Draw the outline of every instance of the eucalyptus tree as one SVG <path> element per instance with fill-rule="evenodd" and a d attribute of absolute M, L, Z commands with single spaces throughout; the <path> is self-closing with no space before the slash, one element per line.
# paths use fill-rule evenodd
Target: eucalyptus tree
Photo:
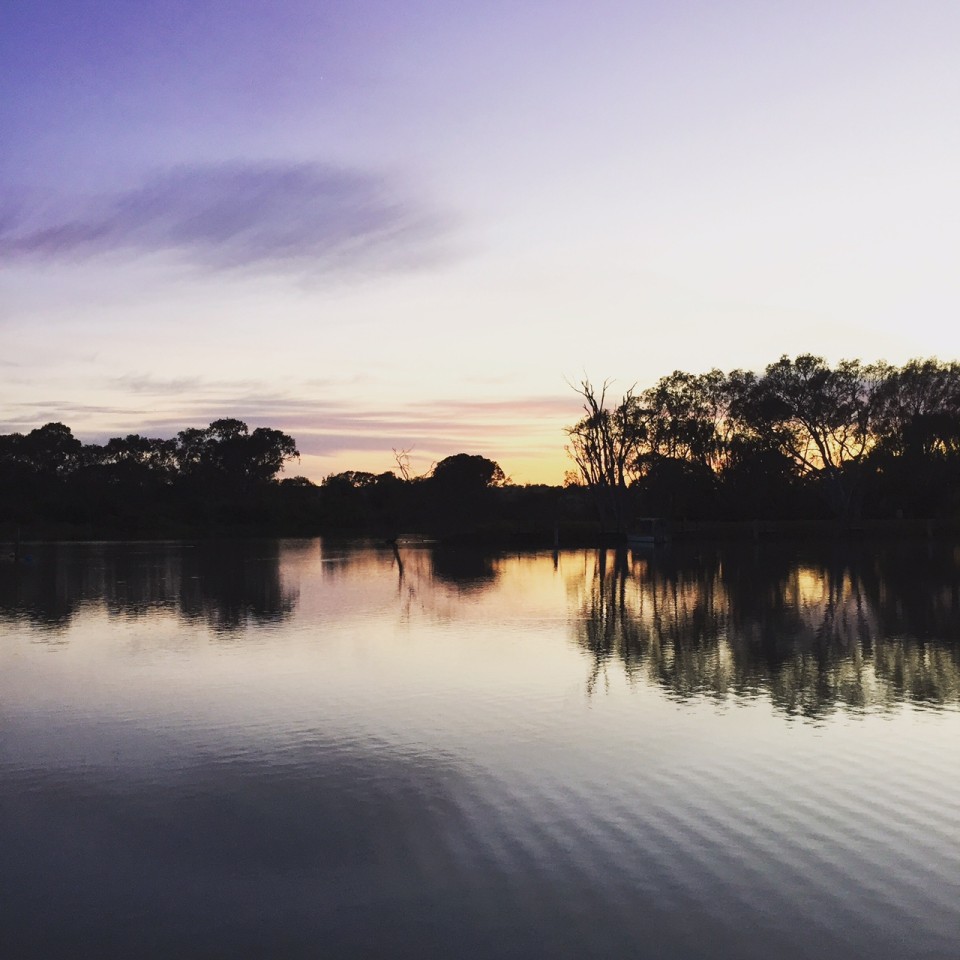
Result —
<path fill-rule="evenodd" d="M 176 464 L 175 456 L 176 448 L 173 440 L 145 437 L 138 434 L 131 434 L 124 437 L 111 438 L 103 447 L 89 449 L 96 450 L 97 458 L 101 464 L 113 467 L 117 473 L 138 474 L 149 474 L 165 481 L 170 480 L 175 472 Z"/>
<path fill-rule="evenodd" d="M 430 475 L 422 480 L 413 480 L 404 485 L 411 494 L 422 525 L 444 536 L 456 536 L 470 533 L 496 522 L 498 518 L 498 505 L 503 501 L 498 492 L 508 481 L 499 463 L 478 454 L 459 453 L 442 459 L 434 465 Z"/>
<path fill-rule="evenodd" d="M 460 453 L 445 458 L 434 466 L 430 478 L 435 489 L 467 495 L 493 487 L 502 487 L 506 482 L 506 477 L 500 465 L 494 461 L 482 456 Z"/>
<path fill-rule="evenodd" d="M 896 455 L 914 452 L 927 456 L 944 455 L 960 451 L 960 363 L 914 359 L 900 368 L 890 368 L 878 392 L 876 424 L 878 443 L 884 451 Z"/>
<path fill-rule="evenodd" d="M 731 378 L 717 368 L 706 373 L 696 375 L 677 370 L 641 393 L 641 401 L 647 415 L 649 456 L 683 460 L 697 463 L 717 473 L 726 463 L 733 428 L 731 413 Z"/>
<path fill-rule="evenodd" d="M 70 428 L 60 422 L 51 422 L 32 430 L 25 435 L 13 435 L 18 438 L 12 446 L 13 459 L 18 460 L 39 477 L 54 478 L 62 478 L 71 473 L 80 463 L 82 448 L 81 442 L 75 438 Z"/>
<path fill-rule="evenodd" d="M 212 422 L 204 429 L 189 428 L 178 433 L 174 442 L 180 476 L 227 487 L 238 487 L 244 489 L 271 481 L 286 461 L 298 457 L 299 453 L 293 438 L 278 430 L 257 427 L 251 434 L 245 422 L 232 418 L 223 418 Z"/>
<path fill-rule="evenodd" d="M 743 424 L 760 441 L 771 445 L 789 457 L 800 475 L 816 479 L 834 513 L 841 518 L 849 518 L 856 513 L 863 461 L 875 443 L 874 428 L 879 407 L 880 388 L 890 369 L 886 364 L 863 365 L 859 360 L 842 360 L 832 369 L 822 357 L 805 354 L 792 359 L 785 355 L 767 367 L 763 375 L 750 386 L 737 404 L 737 411 Z"/>
<path fill-rule="evenodd" d="M 927 359 L 910 361 L 901 368 L 891 368 L 879 391 L 876 427 L 877 444 L 869 457 L 876 476 L 874 507 L 878 512 L 912 516 L 955 515 L 960 502 L 960 364 Z"/>

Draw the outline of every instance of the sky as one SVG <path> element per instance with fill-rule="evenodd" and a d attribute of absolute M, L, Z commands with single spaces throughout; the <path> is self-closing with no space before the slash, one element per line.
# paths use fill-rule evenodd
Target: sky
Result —
<path fill-rule="evenodd" d="M 560 482 L 567 468 L 563 427 L 577 420 L 581 406 L 571 383 L 612 379 L 614 394 L 676 370 L 760 369 L 786 352 L 902 363 L 912 357 L 960 358 L 960 57 L 960 6 L 955 0 L 756 2 L 381 0 L 0 0 L 0 434 L 62 420 L 86 443 L 131 433 L 162 437 L 227 416 L 286 431 L 296 438 L 302 457 L 286 470 L 318 481 L 332 472 L 394 469 L 394 451 L 407 450 L 415 473 L 458 451 L 492 457 L 515 482 Z"/>

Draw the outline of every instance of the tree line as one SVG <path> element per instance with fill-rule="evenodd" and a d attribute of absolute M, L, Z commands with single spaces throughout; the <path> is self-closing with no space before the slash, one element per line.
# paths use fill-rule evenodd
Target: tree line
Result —
<path fill-rule="evenodd" d="M 848 359 L 831 366 L 822 358 L 808 354 L 774 361 L 762 372 L 671 373 L 644 390 L 631 389 L 614 404 L 608 385 L 579 384 L 585 415 L 567 429 L 567 450 L 575 467 L 564 486 L 513 485 L 496 462 L 480 455 L 459 453 L 439 461 L 424 476 L 412 476 L 402 452 L 393 471 L 346 471 L 326 476 L 318 485 L 301 476 L 278 476 L 299 454 L 295 440 L 284 432 L 227 418 L 162 439 L 133 434 L 100 444 L 82 444 L 63 423 L 49 423 L 23 434 L 0 435 L 0 537 L 18 525 L 41 536 L 184 536 L 235 531 L 272 534 L 363 533 L 389 538 L 404 533 L 545 541 L 561 525 L 565 544 L 592 540 L 598 527 L 623 534 L 639 516 L 656 516 L 676 520 L 856 520 L 860 518 L 960 518 L 960 363 L 916 359 L 900 367 Z"/>
<path fill-rule="evenodd" d="M 597 388 L 586 379 L 576 388 L 584 400 L 584 417 L 567 429 L 569 453 L 577 468 L 572 480 L 590 490 L 598 517 L 606 527 L 623 531 L 637 514 L 689 519 L 836 519 L 957 517 L 960 509 L 960 363 L 911 359 L 903 367 L 845 359 L 832 366 L 820 357 L 804 354 L 793 359 L 785 355 L 758 373 L 741 370 L 693 374 L 677 370 L 643 391 L 631 389 L 615 404 L 608 402 L 609 382 Z"/>
<path fill-rule="evenodd" d="M 175 532 L 179 529 L 247 521 L 268 514 L 267 501 L 276 476 L 285 462 L 299 456 L 294 439 L 279 430 L 259 427 L 251 432 L 242 420 L 226 418 L 214 421 L 205 428 L 184 429 L 171 439 L 152 438 L 135 434 L 113 438 L 104 444 L 83 444 L 63 422 L 48 423 L 25 434 L 0 435 L 0 520 L 40 528 L 72 527 L 119 534 Z"/>
<path fill-rule="evenodd" d="M 391 539 L 404 531 L 454 535 L 485 529 L 491 534 L 548 525 L 551 518 L 538 515 L 537 498 L 551 510 L 550 488 L 508 488 L 506 478 L 498 463 L 482 456 L 463 453 L 444 458 L 424 476 L 412 476 L 402 456 L 397 472 L 346 471 L 328 476 L 318 485 L 301 476 L 280 477 L 281 468 L 300 457 L 294 438 L 276 429 L 251 429 L 239 419 L 218 419 L 204 428 L 185 429 L 169 440 L 133 434 L 110 439 L 106 444 L 83 444 L 64 423 L 48 423 L 29 432 L 0 435 L 0 536 L 12 537 L 18 527 L 28 536 L 187 536 L 195 534 L 246 533 L 311 535 L 323 532 L 366 533 Z"/>

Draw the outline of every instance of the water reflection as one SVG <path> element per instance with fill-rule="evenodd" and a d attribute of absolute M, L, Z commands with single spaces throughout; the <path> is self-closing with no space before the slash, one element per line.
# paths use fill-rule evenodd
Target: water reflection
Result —
<path fill-rule="evenodd" d="M 502 557 L 487 550 L 477 548 L 448 546 L 429 542 L 364 541 L 322 542 L 318 549 L 327 575 L 353 575 L 375 571 L 382 572 L 385 565 L 394 567 L 402 583 L 405 575 L 423 587 L 429 585 L 451 585 L 461 592 L 480 592 L 495 585 L 503 570 Z"/>
<path fill-rule="evenodd" d="M 286 541 L 219 544 L 50 545 L 21 571 L 0 568 L 0 896 L 4 957 L 266 957 L 560 958 L 653 956 L 678 960 L 951 957 L 956 953 L 960 769 L 953 759 L 959 734 L 957 559 L 952 551 L 659 550 L 647 553 L 459 554 L 427 545 Z M 789 714 L 813 716 L 817 723 L 783 722 Z M 586 666 L 594 697 L 582 693 Z"/>
<path fill-rule="evenodd" d="M 500 573 L 500 566 L 491 554 L 478 550 L 437 547 L 432 550 L 432 569 L 434 577 L 441 581 L 455 585 L 465 591 L 481 591 L 494 585 Z"/>
<path fill-rule="evenodd" d="M 35 547 L 30 565 L 0 568 L 0 621 L 28 623 L 52 643 L 67 638 L 69 625 L 84 607 L 98 606 L 118 618 L 141 618 L 160 612 L 228 634 L 286 621 L 296 613 L 302 589 L 322 593 L 322 581 L 349 583 L 357 590 L 375 591 L 392 582 L 396 614 L 403 620 L 425 615 L 449 621 L 468 616 L 466 599 L 493 614 L 508 615 L 520 603 L 526 616 L 567 619 L 576 641 L 591 656 L 587 687 L 591 695 L 609 684 L 614 663 L 635 683 L 654 683 L 675 698 L 768 696 L 785 713 L 816 717 L 840 707 L 863 711 L 909 701 L 937 704 L 960 702 L 960 587 L 956 547 L 836 547 L 799 553 L 784 547 L 660 548 L 646 552 L 606 551 L 516 556 L 439 546 L 263 540 L 197 543 L 51 544 Z M 564 588 L 566 611 L 544 587 L 552 583 Z"/>
<path fill-rule="evenodd" d="M 568 578 L 568 592 L 577 614 L 574 624 L 576 641 L 593 656 L 588 690 L 608 681 L 609 663 L 620 662 L 630 679 L 652 681 L 679 699 L 701 694 L 715 697 L 768 695 L 778 707 L 791 714 L 818 716 L 839 706 L 860 709 L 887 706 L 907 700 L 938 704 L 960 700 L 960 600 L 955 549 L 862 549 L 801 556 L 778 550 L 657 550 L 645 554 L 602 551 L 585 559 L 583 570 Z"/>
<path fill-rule="evenodd" d="M 297 591 L 283 582 L 280 566 L 282 543 L 272 540 L 198 543 L 53 543 L 33 546 L 29 564 L 0 570 L 0 621 L 24 621 L 52 633 L 64 630 L 84 606 L 100 604 L 113 616 L 142 617 L 161 611 L 171 611 L 187 622 L 204 622 L 216 631 L 230 632 L 249 625 L 262 625 L 283 620 L 290 615 L 297 603 Z"/>

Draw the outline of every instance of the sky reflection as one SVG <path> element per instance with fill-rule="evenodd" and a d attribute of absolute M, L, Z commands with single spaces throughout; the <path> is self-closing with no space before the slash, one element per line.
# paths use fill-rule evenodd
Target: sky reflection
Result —
<path fill-rule="evenodd" d="M 53 545 L 0 591 L 4 642 L 0 649 L 0 897 L 5 949 L 22 960 L 47 957 L 316 956 L 318 945 L 339 957 L 631 956 L 642 947 L 674 960 L 799 960 L 810 956 L 949 957 L 957 925 L 959 712 L 956 561 L 951 550 L 833 550 L 799 555 L 772 547 L 694 552 L 452 555 L 425 544 L 388 547 L 312 540 L 230 544 Z"/>
<path fill-rule="evenodd" d="M 36 547 L 34 563 L 19 573 L 9 570 L 0 583 L 0 619 L 33 632 L 36 639 L 63 644 L 96 634 L 102 621 L 125 620 L 149 633 L 164 632 L 179 623 L 201 626 L 226 638 L 254 640 L 258 631 L 272 625 L 298 634 L 380 622 L 393 631 L 432 622 L 466 635 L 494 622 L 504 634 L 554 644 L 558 633 L 571 637 L 590 665 L 585 688 L 592 693 L 609 685 L 611 668 L 624 673 L 631 683 L 653 684 L 678 699 L 766 696 L 784 713 L 815 717 L 834 709 L 876 709 L 909 702 L 950 705 L 960 702 L 960 600 L 953 547 L 840 548 L 801 555 L 782 549 L 661 550 L 654 553 L 566 552 L 559 555 L 501 555 L 435 546 L 404 545 L 396 556 L 389 548 L 305 541 L 265 541 L 224 544 L 49 545 Z M 544 650 L 544 664 L 552 662 L 557 650 Z"/>

